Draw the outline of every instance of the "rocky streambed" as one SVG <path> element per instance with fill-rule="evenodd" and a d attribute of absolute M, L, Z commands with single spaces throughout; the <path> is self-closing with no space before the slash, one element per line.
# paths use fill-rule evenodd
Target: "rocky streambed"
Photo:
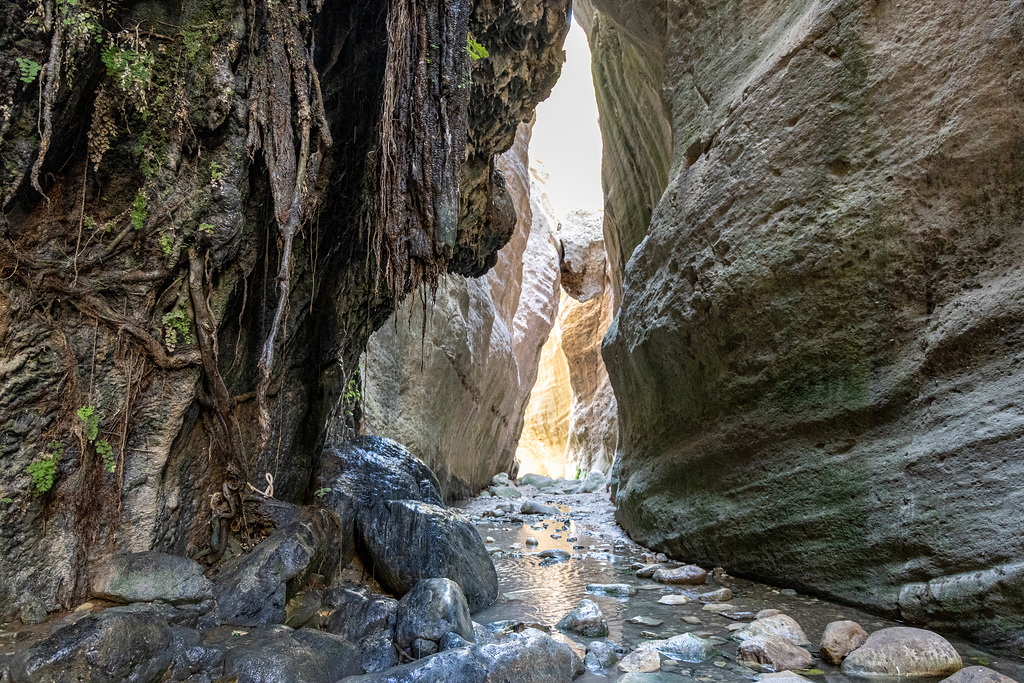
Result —
<path fill-rule="evenodd" d="M 768 676 L 789 683 L 837 683 L 867 678 L 913 677 L 962 683 L 1007 683 L 1024 680 L 1023 664 L 920 629 L 905 628 L 848 608 L 730 576 L 725 570 L 674 563 L 635 544 L 616 526 L 600 474 L 581 482 L 526 476 L 516 485 L 500 474 L 486 493 L 455 508 L 445 506 L 431 471 L 396 442 L 364 436 L 321 453 L 316 501 L 305 507 L 254 494 L 242 497 L 243 523 L 218 525 L 214 547 L 185 557 L 155 551 L 115 553 L 91 568 L 91 600 L 65 612 L 26 600 L 18 621 L 0 625 L 0 683 L 58 682 L 323 683 L 560 683 L 572 681 L 743 683 Z"/>
<path fill-rule="evenodd" d="M 945 679 L 962 667 L 955 680 L 1024 680 L 1024 661 L 1015 657 L 993 655 L 964 641 L 932 633 L 808 595 L 731 576 L 722 568 L 705 567 L 688 583 L 667 583 L 673 576 L 683 581 L 689 570 L 631 541 L 614 521 L 614 509 L 599 478 L 583 482 L 526 475 L 516 487 L 499 476 L 488 492 L 461 505 L 486 541 L 498 574 L 499 596 L 495 603 L 473 617 L 478 621 L 518 623 L 558 631 L 559 623 L 583 601 L 591 601 L 600 613 L 578 621 L 576 633 L 560 624 L 585 659 L 588 669 L 580 681 L 613 680 L 658 683 L 693 680 L 703 683 L 737 683 L 768 677 L 799 676 L 811 681 L 833 683 L 905 677 L 934 681 Z M 860 654 L 843 665 L 845 650 L 869 634 L 873 638 L 858 648 Z"/>

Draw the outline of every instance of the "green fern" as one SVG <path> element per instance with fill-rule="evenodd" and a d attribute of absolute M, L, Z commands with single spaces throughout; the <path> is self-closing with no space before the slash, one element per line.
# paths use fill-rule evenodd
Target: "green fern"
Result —
<path fill-rule="evenodd" d="M 483 45 L 473 38 L 467 37 L 467 45 L 466 49 L 471 58 L 475 61 L 486 58 L 490 56 L 489 52 Z"/>

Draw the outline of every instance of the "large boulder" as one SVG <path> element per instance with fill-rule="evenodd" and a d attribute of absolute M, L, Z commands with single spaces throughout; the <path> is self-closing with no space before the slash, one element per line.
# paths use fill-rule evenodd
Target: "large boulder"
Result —
<path fill-rule="evenodd" d="M 166 621 L 152 613 L 126 612 L 114 607 L 97 615 L 88 616 L 72 624 L 58 629 L 42 640 L 14 655 L 10 665 L 11 683 L 36 683 L 40 681 L 55 683 L 112 683 L 126 681 L 133 683 L 155 683 L 161 680 L 172 661 L 172 632 Z"/>
<path fill-rule="evenodd" d="M 395 631 L 395 642 L 400 648 L 418 658 L 438 652 L 443 638 L 452 632 L 471 644 L 475 639 L 473 625 L 467 603 L 462 591 L 456 583 L 446 578 L 423 579 L 398 602 Z"/>
<path fill-rule="evenodd" d="M 850 676 L 867 677 L 949 677 L 962 668 L 962 659 L 953 646 L 943 637 L 933 632 L 917 628 L 893 627 L 876 631 L 869 636 L 863 645 L 855 650 L 843 661 L 842 672 Z"/>
<path fill-rule="evenodd" d="M 203 575 L 203 568 L 196 562 L 188 558 L 152 551 L 146 552 L 117 554 L 98 564 L 93 572 L 92 593 L 95 597 L 121 603 L 146 602 L 158 600 L 174 605 L 201 602 L 213 598 L 213 583 Z"/>
<path fill-rule="evenodd" d="M 286 606 L 290 585 L 294 594 L 305 585 L 306 579 L 315 571 L 332 575 L 338 561 L 337 542 L 339 532 L 336 521 L 330 514 L 318 509 L 308 509 L 300 519 L 277 529 L 252 551 L 229 560 L 220 570 L 214 581 L 214 592 L 217 604 L 216 617 L 221 623 L 239 625 L 283 624 L 287 617 Z"/>
<path fill-rule="evenodd" d="M 375 576 L 387 590 L 398 596 L 406 595 L 421 579 L 449 578 L 460 586 L 473 613 L 495 602 L 498 590 L 497 577 L 493 564 L 481 538 L 474 527 L 456 513 L 441 507 L 413 500 L 387 500 L 359 513 L 357 525 L 367 566 L 372 568 Z"/>

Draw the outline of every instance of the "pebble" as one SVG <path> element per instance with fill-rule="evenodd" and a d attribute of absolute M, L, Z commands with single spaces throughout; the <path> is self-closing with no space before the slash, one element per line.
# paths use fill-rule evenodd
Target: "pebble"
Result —
<path fill-rule="evenodd" d="M 703 623 L 699 618 L 692 616 L 684 616 L 682 620 L 687 623 L 695 625 L 699 625 Z"/>
<path fill-rule="evenodd" d="M 665 595 L 660 598 L 658 602 L 661 604 L 670 605 L 684 605 L 692 601 L 689 597 L 681 595 Z"/>
<path fill-rule="evenodd" d="M 627 620 L 631 623 L 653 627 L 661 626 L 664 622 L 661 620 L 643 616 L 636 616 Z"/>
<path fill-rule="evenodd" d="M 538 540 L 534 537 L 528 537 L 525 541 L 526 545 L 531 546 L 536 546 L 539 544 Z"/>

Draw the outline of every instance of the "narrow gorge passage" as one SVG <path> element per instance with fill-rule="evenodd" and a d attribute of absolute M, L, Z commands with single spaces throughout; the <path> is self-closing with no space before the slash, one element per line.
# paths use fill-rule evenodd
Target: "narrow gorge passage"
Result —
<path fill-rule="evenodd" d="M 984 683 L 1024 682 L 1024 392 L 1024 0 L 343 0 L 9 0 L 0 14 L 0 250 L 0 683 L 133 681 L 139 683 L 570 683 L 854 683 L 873 680 Z"/>

